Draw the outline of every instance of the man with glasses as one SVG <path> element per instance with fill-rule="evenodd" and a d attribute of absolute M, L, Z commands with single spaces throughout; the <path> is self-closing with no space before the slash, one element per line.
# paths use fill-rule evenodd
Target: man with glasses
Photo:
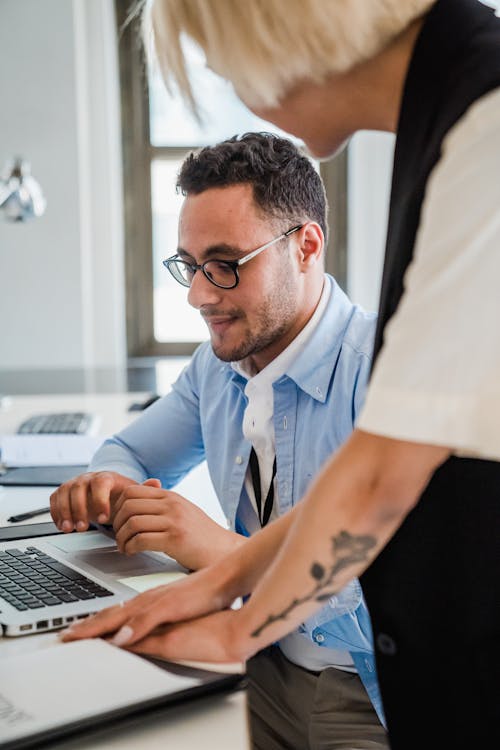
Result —
<path fill-rule="evenodd" d="M 188 302 L 202 314 L 210 333 L 210 341 L 201 345 L 171 390 L 98 451 L 87 474 L 61 486 L 51 497 L 53 519 L 63 531 L 86 530 L 89 520 L 112 521 L 120 549 L 128 554 L 151 549 L 166 552 L 192 571 L 212 564 L 297 503 L 325 461 L 350 434 L 364 395 L 371 359 L 376 316 L 353 305 L 323 267 L 327 207 L 323 184 L 311 161 L 288 140 L 263 133 L 239 136 L 186 157 L 177 185 L 185 196 L 179 222 L 179 243 L 176 253 L 163 262 L 174 278 L 188 289 Z M 358 580 L 327 600 L 323 609 L 289 636 L 248 662 L 249 698 L 254 746 L 267 749 L 290 747 L 387 748 L 373 655 L 370 623 Z M 170 490 L 184 475 L 206 459 L 212 481 L 230 529 L 223 529 L 189 501 Z"/>

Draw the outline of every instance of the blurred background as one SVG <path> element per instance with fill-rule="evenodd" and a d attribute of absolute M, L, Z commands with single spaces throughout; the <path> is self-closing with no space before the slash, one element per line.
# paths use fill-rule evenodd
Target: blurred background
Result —
<path fill-rule="evenodd" d="M 170 279 L 160 260 L 174 253 L 177 242 L 177 217 L 181 201 L 174 188 L 178 166 L 190 150 L 248 130 L 276 130 L 255 117 L 238 102 L 230 87 L 207 70 L 197 49 L 189 48 L 191 74 L 202 99 L 203 125 L 197 124 L 176 95 L 168 95 L 156 71 L 148 69 L 143 55 L 137 21 L 124 25 L 134 3 L 121 0 L 0 0 L 0 257 L 0 394 L 135 390 L 164 392 L 197 345 L 208 336 L 199 315 L 187 305 L 185 290 Z M 368 132 L 358 134 L 334 160 L 316 165 L 325 180 L 330 204 L 331 237 L 327 255 L 327 268 L 356 302 L 371 310 L 377 307 L 381 274 L 394 139 L 392 135 Z M 22 210 L 12 200 L 2 203 L 2 186 L 25 198 Z M 23 186 L 11 181 L 16 158 L 26 172 Z"/>

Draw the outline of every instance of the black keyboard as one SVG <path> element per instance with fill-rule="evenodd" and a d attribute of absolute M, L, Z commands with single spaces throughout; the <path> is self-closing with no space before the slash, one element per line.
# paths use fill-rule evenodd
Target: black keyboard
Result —
<path fill-rule="evenodd" d="M 84 435 L 92 432 L 96 424 L 96 416 L 86 412 L 62 412 L 58 413 L 53 413 L 34 415 L 23 422 L 18 429 L 18 434 L 69 434 Z"/>
<path fill-rule="evenodd" d="M 18 610 L 23 611 L 70 602 L 112 596 L 113 593 L 69 567 L 61 563 L 35 547 L 29 547 L 24 550 L 10 549 L 0 552 L 0 597 Z"/>

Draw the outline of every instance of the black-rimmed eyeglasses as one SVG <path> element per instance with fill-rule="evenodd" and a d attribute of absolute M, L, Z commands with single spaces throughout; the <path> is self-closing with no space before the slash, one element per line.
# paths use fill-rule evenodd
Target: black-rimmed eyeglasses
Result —
<path fill-rule="evenodd" d="M 220 288 L 231 289 L 237 286 L 239 282 L 238 268 L 252 259 L 272 245 L 301 229 L 303 225 L 297 225 L 249 253 L 238 260 L 231 261 L 227 260 L 210 259 L 201 264 L 190 263 L 175 255 L 163 261 L 163 265 L 167 268 L 175 280 L 186 287 L 190 287 L 196 271 L 201 270 L 204 275 L 211 283 Z"/>

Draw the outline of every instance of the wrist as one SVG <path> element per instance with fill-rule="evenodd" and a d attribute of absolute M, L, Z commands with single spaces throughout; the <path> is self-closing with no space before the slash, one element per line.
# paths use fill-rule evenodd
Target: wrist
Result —
<path fill-rule="evenodd" d="M 229 608 L 240 598 L 246 593 L 241 590 L 241 584 L 237 559 L 232 555 L 227 555 L 222 557 L 211 565 L 204 569 L 203 573 L 207 578 L 207 589 L 211 591 L 214 599 L 214 609 L 220 610 Z"/>
<path fill-rule="evenodd" d="M 219 562 L 235 551 L 246 542 L 247 538 L 236 532 L 226 529 L 221 529 L 222 533 L 218 541 L 216 556 L 214 562 Z"/>
<path fill-rule="evenodd" d="M 229 656 L 230 661 L 243 663 L 256 654 L 259 648 L 255 638 L 253 638 L 247 626 L 245 608 L 244 606 L 239 609 L 232 612 L 229 622 L 228 635 L 227 633 Z"/>

